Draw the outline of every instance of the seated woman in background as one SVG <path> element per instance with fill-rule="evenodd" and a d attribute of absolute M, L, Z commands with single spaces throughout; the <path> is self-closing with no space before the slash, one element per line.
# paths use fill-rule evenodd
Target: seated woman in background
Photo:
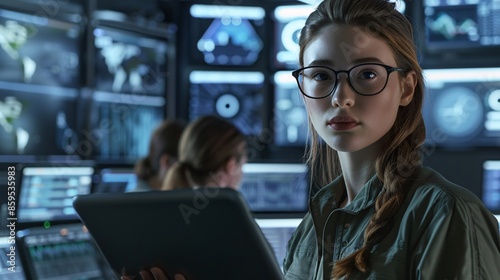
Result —
<path fill-rule="evenodd" d="M 194 121 L 187 126 L 181 137 L 179 145 L 179 160 L 173 164 L 167 173 L 162 189 L 167 190 L 203 187 L 229 187 L 234 189 L 238 189 L 242 178 L 242 165 L 247 162 L 246 149 L 246 140 L 244 134 L 235 126 L 231 123 L 221 118 L 213 116 L 204 116 Z"/>
<path fill-rule="evenodd" d="M 134 171 L 137 176 L 137 185 L 130 192 L 135 192 L 155 190 L 160 190 L 162 186 L 162 183 L 168 170 L 176 161 L 178 157 L 178 147 L 180 138 L 185 126 L 180 122 L 172 120 L 165 120 L 156 128 L 152 135 L 149 146 L 149 151 L 147 156 L 141 159 L 135 164 Z"/>

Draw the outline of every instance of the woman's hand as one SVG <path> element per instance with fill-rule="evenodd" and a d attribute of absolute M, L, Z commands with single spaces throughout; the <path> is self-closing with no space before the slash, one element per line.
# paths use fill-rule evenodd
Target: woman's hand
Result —
<path fill-rule="evenodd" d="M 175 274 L 174 278 L 168 278 L 166 274 L 161 268 L 157 267 L 152 267 L 152 268 L 148 270 L 144 270 L 140 271 L 140 273 L 142 280 L 186 280 L 186 278 L 181 274 Z M 136 278 L 134 277 L 129 276 L 125 275 L 122 275 L 120 280 L 138 280 L 133 278 Z"/>

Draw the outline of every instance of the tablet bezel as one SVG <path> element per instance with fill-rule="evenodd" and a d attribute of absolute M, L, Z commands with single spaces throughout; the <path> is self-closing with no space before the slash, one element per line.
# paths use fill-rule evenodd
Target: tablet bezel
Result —
<path fill-rule="evenodd" d="M 156 191 L 136 193 L 95 194 L 76 196 L 73 205 L 82 221 L 87 227 L 105 258 L 118 276 L 124 269 L 130 276 L 137 276 L 139 270 L 153 266 L 158 266 L 171 273 L 182 272 L 191 280 L 202 279 L 216 279 L 220 280 L 231 279 L 283 279 L 283 275 L 273 251 L 255 220 L 243 196 L 237 191 L 227 188 L 202 188 L 167 191 Z"/>

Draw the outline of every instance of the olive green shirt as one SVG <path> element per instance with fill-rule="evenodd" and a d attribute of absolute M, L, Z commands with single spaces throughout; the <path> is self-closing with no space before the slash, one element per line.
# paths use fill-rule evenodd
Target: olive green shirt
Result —
<path fill-rule="evenodd" d="M 440 174 L 429 168 L 421 167 L 410 188 L 411 189 L 401 208 L 394 218 L 392 228 L 380 243 L 372 249 L 369 265 L 370 269 L 367 273 L 354 273 L 350 279 L 467 279 L 500 279 L 500 240 L 498 222 L 473 193 L 444 179 Z M 318 192 L 310 201 L 310 210 L 301 223 L 288 243 L 287 254 L 284 260 L 285 279 L 330 279 L 332 264 L 350 254 L 362 246 L 365 229 L 374 211 L 374 202 L 383 189 L 381 183 L 375 176 L 368 181 L 361 191 L 349 205 L 344 208 L 337 208 L 345 193 L 342 176 Z"/>

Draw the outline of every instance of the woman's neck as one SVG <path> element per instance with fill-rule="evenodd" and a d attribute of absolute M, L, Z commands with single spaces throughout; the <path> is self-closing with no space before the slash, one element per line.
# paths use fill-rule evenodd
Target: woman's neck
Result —
<path fill-rule="evenodd" d="M 163 182 L 155 176 L 156 177 L 151 177 L 148 181 L 148 183 L 151 187 L 152 189 L 156 190 L 160 190 L 162 188 L 162 184 Z"/>
<path fill-rule="evenodd" d="M 378 149 L 364 149 L 364 150 L 352 153 L 348 152 L 338 152 L 345 186 L 347 194 L 347 200 L 346 205 L 348 205 L 358 194 L 367 182 L 375 173 L 375 164 L 378 153 Z"/>

